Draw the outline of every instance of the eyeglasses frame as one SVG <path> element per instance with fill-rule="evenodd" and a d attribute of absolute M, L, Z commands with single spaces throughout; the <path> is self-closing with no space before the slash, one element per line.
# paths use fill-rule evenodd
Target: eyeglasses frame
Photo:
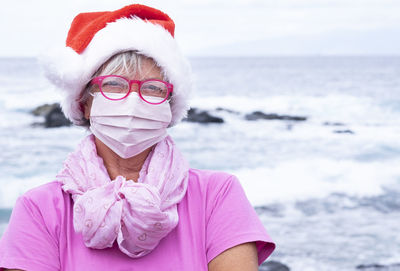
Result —
<path fill-rule="evenodd" d="M 100 91 L 103 96 L 107 99 L 115 101 L 122 100 L 126 98 L 133 91 L 131 91 L 133 83 L 138 85 L 138 93 L 141 99 L 147 103 L 151 104 L 156 105 L 160 104 L 166 101 L 169 97 L 169 96 L 173 91 L 173 86 L 171 83 L 161 80 L 157 79 L 135 80 L 130 80 L 125 77 L 117 75 L 105 75 L 101 76 L 98 76 L 94 78 L 90 81 L 92 85 L 93 84 L 99 85 L 98 86 Z M 128 82 L 129 86 L 129 90 L 124 97 L 115 99 L 107 97 L 103 92 L 102 89 L 102 83 L 104 79 L 108 78 L 109 77 L 118 77 Z M 140 90 L 142 85 L 149 81 L 156 81 L 164 83 L 167 87 L 168 92 L 165 99 L 160 102 L 156 103 L 153 103 L 146 100 L 143 97 Z"/>

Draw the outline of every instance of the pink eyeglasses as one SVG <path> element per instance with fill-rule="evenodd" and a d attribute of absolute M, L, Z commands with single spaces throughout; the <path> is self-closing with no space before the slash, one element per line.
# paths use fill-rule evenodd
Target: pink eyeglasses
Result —
<path fill-rule="evenodd" d="M 115 101 L 125 99 L 132 91 L 137 92 L 142 100 L 150 104 L 154 104 L 155 105 L 160 104 L 167 100 L 169 96 L 173 91 L 173 85 L 167 82 L 161 80 L 153 79 L 146 80 L 142 81 L 138 80 L 130 80 L 122 76 L 114 75 L 106 75 L 104 76 L 99 76 L 92 79 L 91 83 L 99 86 L 99 90 L 105 98 Z M 121 93 L 126 95 L 121 98 L 113 98 L 113 93 Z M 161 101 L 154 102 L 153 97 L 161 98 Z M 131 86 L 135 86 L 134 88 Z"/>

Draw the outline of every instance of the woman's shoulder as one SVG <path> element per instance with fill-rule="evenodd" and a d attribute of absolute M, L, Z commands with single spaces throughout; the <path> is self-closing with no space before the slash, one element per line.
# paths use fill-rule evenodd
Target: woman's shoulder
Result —
<path fill-rule="evenodd" d="M 53 181 L 40 185 L 30 189 L 20 196 L 20 199 L 27 204 L 31 205 L 31 204 L 40 209 L 43 208 L 47 208 L 50 206 L 59 206 L 64 203 L 67 196 L 62 189 L 62 184 L 57 181 Z"/>
<path fill-rule="evenodd" d="M 189 183 L 188 187 L 189 189 L 197 192 L 201 192 L 202 195 L 208 198 L 213 197 L 218 197 L 218 195 L 223 194 L 234 188 L 239 187 L 237 188 L 241 189 L 241 185 L 239 181 L 235 175 L 226 172 L 220 171 L 211 170 L 189 169 Z"/>
<path fill-rule="evenodd" d="M 196 182 L 204 186 L 217 186 L 232 182 L 232 181 L 236 181 L 237 179 L 234 175 L 226 172 L 220 171 L 211 170 L 195 169 L 191 168 L 189 171 L 189 181 L 192 182 Z"/>
<path fill-rule="evenodd" d="M 33 199 L 41 198 L 47 196 L 55 197 L 60 196 L 62 196 L 62 185 L 60 182 L 56 181 L 51 181 L 27 190 L 22 196 L 26 198 Z"/>

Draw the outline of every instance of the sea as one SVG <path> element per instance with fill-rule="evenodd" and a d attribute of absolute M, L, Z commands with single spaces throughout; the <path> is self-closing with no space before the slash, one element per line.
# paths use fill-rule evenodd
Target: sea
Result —
<path fill-rule="evenodd" d="M 236 175 L 269 234 L 278 247 L 268 260 L 280 262 L 295 271 L 323 271 L 372 270 L 361 268 L 371 266 L 388 266 L 400 263 L 400 56 L 286 56 L 282 57 L 193 57 L 189 59 L 194 73 L 194 87 L 191 106 L 206 111 L 211 115 L 222 118 L 225 122 L 206 124 L 183 122 L 168 130 L 193 168 L 225 171 Z M 45 128 L 34 123 L 43 122 L 43 117 L 31 115 L 31 111 L 38 106 L 61 101 L 61 95 L 44 77 L 38 61 L 34 58 L 0 58 L 0 236 L 5 231 L 15 200 L 29 189 L 53 180 L 67 155 L 88 132 L 77 127 Z M 275 119 L 248 120 L 245 116 L 255 112 L 287 116 L 304 117 L 303 121 Z"/>

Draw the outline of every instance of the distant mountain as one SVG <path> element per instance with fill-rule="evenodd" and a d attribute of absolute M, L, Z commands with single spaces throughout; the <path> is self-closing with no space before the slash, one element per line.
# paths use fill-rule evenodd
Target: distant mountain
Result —
<path fill-rule="evenodd" d="M 303 35 L 266 39 L 229 44 L 207 48 L 199 51 L 199 55 L 207 55 L 230 56 L 234 55 L 251 56 L 274 55 L 400 55 L 400 29 L 378 29 L 373 31 L 335 31 L 323 33 L 315 35 Z"/>

